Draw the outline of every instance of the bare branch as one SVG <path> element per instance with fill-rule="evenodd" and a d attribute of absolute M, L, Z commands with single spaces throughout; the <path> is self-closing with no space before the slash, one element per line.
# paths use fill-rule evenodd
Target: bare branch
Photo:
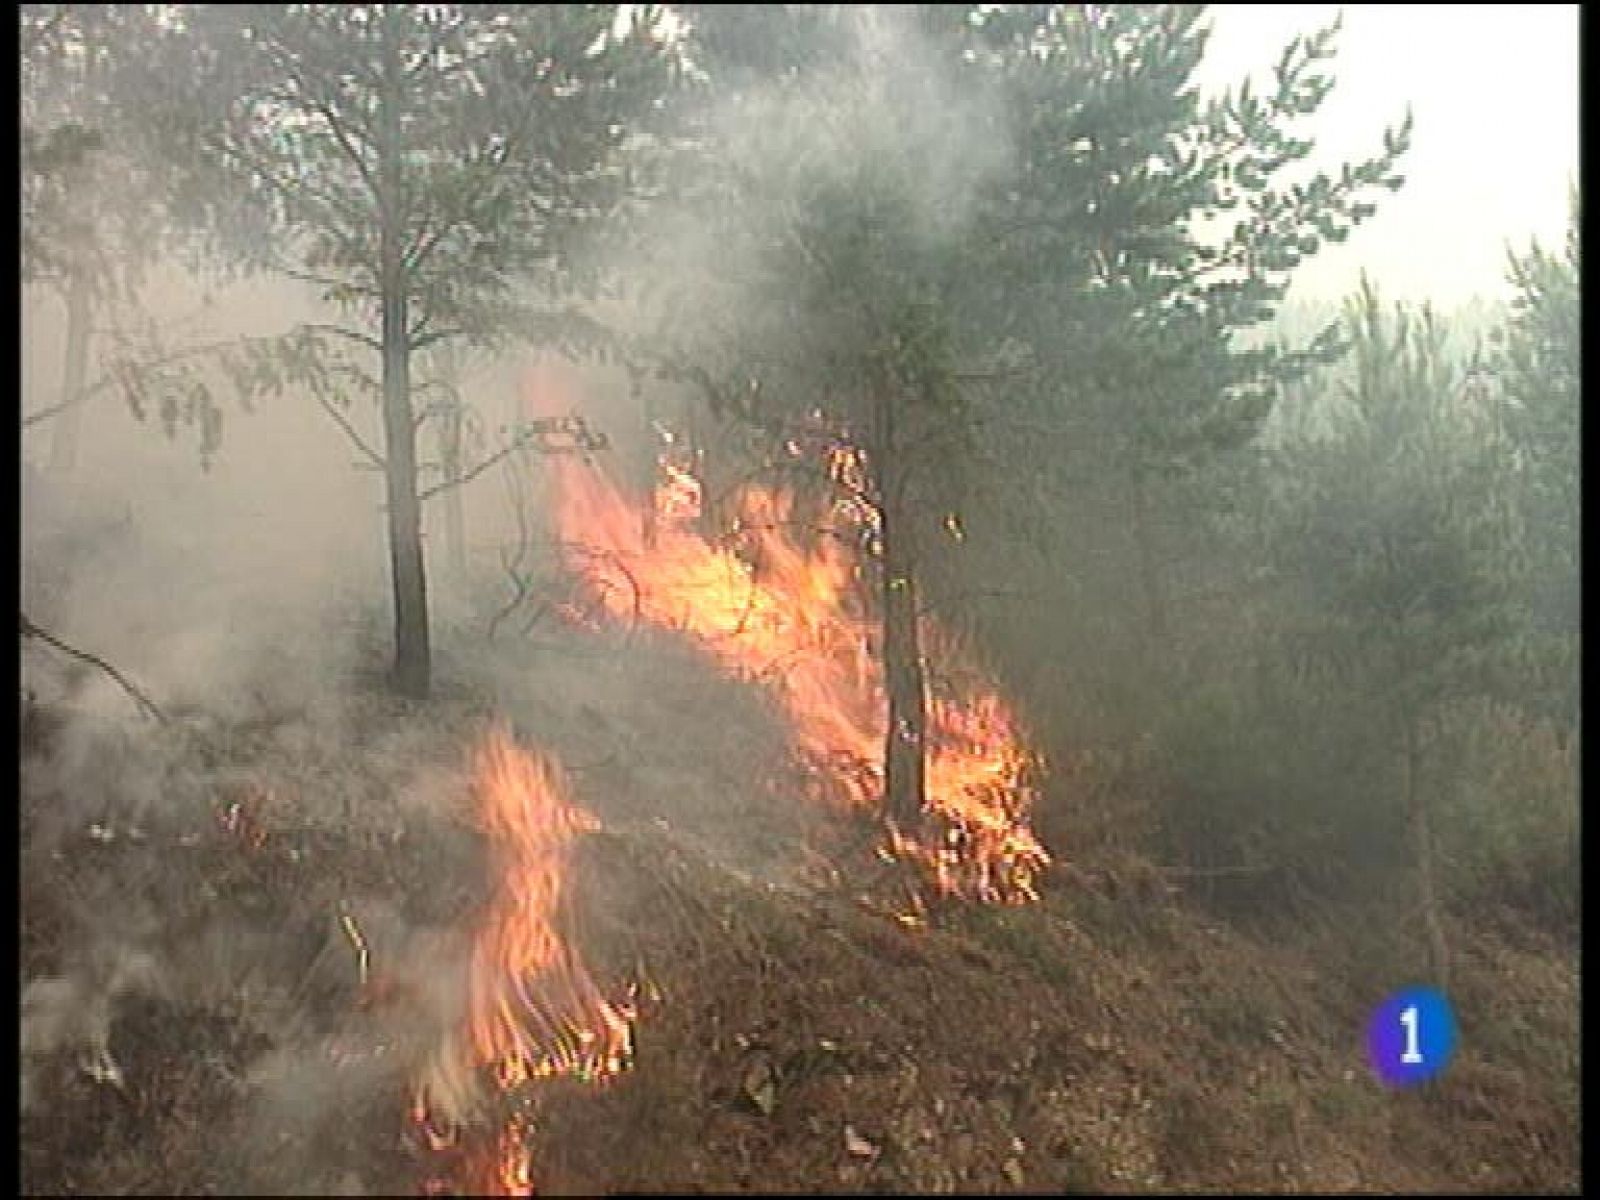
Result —
<path fill-rule="evenodd" d="M 334 113 L 330 105 L 324 100 L 319 100 L 313 103 L 316 111 L 323 116 L 340 147 L 355 166 L 362 180 L 375 200 L 381 195 L 378 185 L 364 157 L 350 139 L 345 130 L 344 125 Z"/>
<path fill-rule="evenodd" d="M 587 555 L 593 561 L 602 561 L 616 568 L 624 576 L 630 587 L 632 599 L 633 616 L 630 633 L 639 625 L 642 619 L 643 592 L 636 577 L 620 555 L 607 548 L 597 547 L 581 542 L 559 540 L 554 543 L 561 550 Z"/>
<path fill-rule="evenodd" d="M 589 430 L 580 417 L 572 416 L 531 422 L 512 441 L 453 480 L 448 480 L 419 493 L 419 500 L 424 501 L 443 491 L 466 484 L 525 445 L 552 434 L 570 436 L 573 440 L 572 445 L 541 445 L 540 449 L 546 453 L 583 452 L 604 448 L 607 443 L 604 435 Z"/>
<path fill-rule="evenodd" d="M 418 269 L 445 235 L 453 229 L 457 222 L 453 219 L 442 223 L 421 237 L 416 246 L 407 256 L 406 263 L 408 269 L 414 271 Z"/>
<path fill-rule="evenodd" d="M 412 336 L 409 342 L 410 348 L 413 352 L 420 351 L 431 345 L 454 337 L 463 336 L 466 331 L 460 328 L 450 327 L 424 332 L 425 325 L 419 324 L 417 330 Z"/>
<path fill-rule="evenodd" d="M 478 464 L 474 468 L 452 480 L 448 480 L 422 491 L 419 495 L 419 501 L 425 501 L 437 494 L 451 488 L 464 485 L 498 462 L 505 458 L 536 435 L 527 433 Z"/>
<path fill-rule="evenodd" d="M 60 402 L 29 414 L 24 415 L 21 426 L 25 429 L 36 423 L 46 420 L 57 415 L 87 398 L 88 388 L 77 396 Z"/>
<path fill-rule="evenodd" d="M 383 350 L 382 342 L 366 334 L 340 326 L 323 323 L 302 323 L 299 328 L 304 330 L 328 333 L 356 343 L 379 353 Z"/>
<path fill-rule="evenodd" d="M 494 194 L 493 186 L 497 177 L 512 158 L 527 131 L 527 126 L 534 114 L 531 105 L 516 129 L 506 137 L 497 156 L 492 153 L 487 160 L 488 169 L 483 179 L 471 187 L 462 187 L 461 194 L 465 201 L 456 211 L 447 215 L 429 237 L 420 241 L 406 256 L 406 264 L 409 270 L 417 270 L 437 246 L 444 236 L 458 226 L 470 223 L 480 206 L 492 201 Z"/>
<path fill-rule="evenodd" d="M 272 165 L 265 162 L 240 141 L 213 137 L 209 141 L 213 148 L 224 155 L 236 158 L 268 184 L 288 204 L 304 204 L 310 199 L 320 204 L 324 211 L 315 224 L 334 235 L 351 261 L 373 269 L 364 260 L 363 249 L 352 231 L 361 229 L 371 223 L 360 211 L 323 188 L 314 188 L 302 177 L 283 180 Z M 326 286 L 352 286 L 340 281 L 332 281 L 309 276 L 311 282 L 319 282 Z M 301 277 L 287 271 L 293 277 Z"/>
<path fill-rule="evenodd" d="M 329 290 L 343 289 L 360 295 L 376 298 L 381 294 L 378 288 L 305 271 L 288 265 L 280 260 L 273 263 L 273 269 L 286 276 L 301 282 L 311 283 Z"/>
<path fill-rule="evenodd" d="M 58 415 L 68 409 L 84 402 L 118 382 L 120 369 L 126 369 L 129 364 L 125 357 L 112 361 L 110 370 L 103 373 L 91 384 L 83 388 L 76 396 L 24 416 L 21 427 L 26 428 Z M 135 371 L 149 371 L 232 348 L 238 344 L 237 339 L 224 339 L 174 351 L 145 361 L 131 364 Z"/>
<path fill-rule="evenodd" d="M 328 216 L 336 216 L 350 223 L 352 227 L 360 227 L 364 215 L 344 201 L 339 200 L 326 190 L 310 186 L 304 177 L 287 180 L 281 179 L 273 166 L 263 160 L 240 141 L 212 137 L 212 145 L 224 154 L 238 159 L 288 201 L 303 204 L 308 196 L 324 204 Z M 333 227 L 333 222 L 324 220 L 317 222 L 325 228 Z"/>
<path fill-rule="evenodd" d="M 370 447 L 350 422 L 327 397 L 318 392 L 316 398 L 324 410 L 335 421 L 372 465 L 381 470 L 387 470 L 386 460 Z"/>
<path fill-rule="evenodd" d="M 97 656 L 73 647 L 52 634 L 36 625 L 24 613 L 19 613 L 21 636 L 36 638 L 75 658 L 95 666 L 112 678 L 134 701 L 142 713 L 160 722 L 166 723 L 167 718 L 148 696 L 129 681 L 113 666 Z"/>
<path fill-rule="evenodd" d="M 411 394 L 413 398 L 430 391 L 444 391 L 449 399 L 427 405 L 415 411 L 413 418 L 413 429 L 420 429 L 430 416 L 441 410 L 459 407 L 461 403 L 459 391 L 446 382 L 441 380 L 426 380 L 412 385 Z"/>

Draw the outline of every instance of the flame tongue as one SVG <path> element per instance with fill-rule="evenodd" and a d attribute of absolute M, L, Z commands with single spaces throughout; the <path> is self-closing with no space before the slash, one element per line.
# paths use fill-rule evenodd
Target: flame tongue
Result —
<path fill-rule="evenodd" d="M 684 466 L 663 456 L 652 537 L 646 542 L 642 512 L 598 472 L 571 460 L 555 463 L 559 538 L 589 551 L 576 566 L 612 616 L 696 635 L 728 674 L 771 682 L 784 705 L 801 755 L 831 776 L 837 793 L 854 807 L 875 812 L 880 804 L 886 710 L 878 631 L 860 604 L 858 547 L 873 533 L 872 513 L 862 514 L 858 486 L 836 510 L 839 525 L 810 548 L 793 535 L 789 497 L 754 485 L 743 492 L 736 528 L 759 571 L 726 546 L 711 544 L 691 528 L 699 509 L 700 485 Z M 1032 796 L 1024 780 L 1031 762 L 1005 700 L 985 684 L 962 690 L 948 685 L 929 702 L 925 830 L 891 831 L 888 852 L 918 863 L 938 892 L 992 902 L 1023 902 L 1037 898 L 1032 881 L 1050 859 L 1026 824 Z M 950 640 L 925 620 L 922 637 L 930 655 L 949 662 L 958 657 Z M 860 473 L 849 447 L 834 447 L 829 470 L 847 484 Z"/>
<path fill-rule="evenodd" d="M 512 1089 L 531 1079 L 566 1073 L 588 1078 L 617 1073 L 626 1063 L 631 1027 L 628 1013 L 608 1003 L 552 923 L 560 900 L 568 846 L 576 835 L 599 827 L 592 817 L 565 801 L 566 787 L 557 767 L 548 759 L 521 751 L 503 731 L 490 736 L 479 755 L 478 776 L 485 830 L 504 860 L 501 897 L 474 949 L 471 983 L 471 1032 L 478 1060 L 492 1065 L 502 1089 Z"/>
<path fill-rule="evenodd" d="M 512 1113 L 492 1141 L 466 1151 L 460 1167 L 461 1183 L 471 1194 L 532 1195 L 533 1175 L 529 1143 L 532 1101 L 526 1087 L 533 1081 L 566 1074 L 591 1083 L 622 1072 L 630 1064 L 633 1011 L 606 999 L 555 925 L 572 841 L 581 833 L 599 828 L 592 816 L 568 802 L 566 783 L 554 761 L 519 748 L 504 729 L 496 729 L 479 749 L 475 770 L 481 821 L 500 864 L 500 891 L 473 948 L 469 986 L 469 1065 L 451 1048 L 431 1066 L 412 1115 L 435 1152 L 456 1148 L 461 1125 L 471 1112 L 472 1071 L 488 1070 Z"/>

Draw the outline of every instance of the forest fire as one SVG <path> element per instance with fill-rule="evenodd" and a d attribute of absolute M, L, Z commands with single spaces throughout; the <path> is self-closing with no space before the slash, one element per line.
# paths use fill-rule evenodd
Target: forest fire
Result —
<path fill-rule="evenodd" d="M 561 1075 L 593 1083 L 626 1071 L 631 1057 L 633 1012 L 628 1005 L 608 1002 L 555 924 L 566 874 L 568 846 L 576 836 L 598 827 L 593 818 L 568 800 L 566 782 L 554 761 L 518 747 L 507 730 L 493 730 L 477 753 L 476 782 L 481 823 L 502 865 L 497 898 L 472 948 L 466 1038 L 437 1059 L 419 1088 L 412 1114 L 433 1151 L 458 1153 L 457 1184 L 472 1194 L 533 1195 L 533 1170 L 527 1142 L 532 1122 L 530 1083 Z M 500 1110 L 511 1112 L 493 1137 L 478 1144 L 465 1128 L 473 1124 L 472 1085 L 460 1081 L 487 1070 L 499 1092 Z"/>
<path fill-rule="evenodd" d="M 573 460 L 556 461 L 558 533 L 564 544 L 585 548 L 582 572 L 609 615 L 695 635 L 727 674 L 769 683 L 778 694 L 802 757 L 825 773 L 847 805 L 872 812 L 880 808 L 886 712 L 877 630 L 860 600 L 859 513 L 843 508 L 844 523 L 808 547 L 794 534 L 793 502 L 783 493 L 749 485 L 740 499 L 735 533 L 745 554 L 709 541 L 694 529 L 701 486 L 685 466 L 662 456 L 652 520 L 598 471 Z M 1031 760 L 1006 702 L 985 683 L 963 688 L 936 672 L 929 703 L 924 829 L 888 832 L 884 855 L 916 862 L 938 894 L 998 903 L 1023 903 L 1037 898 L 1033 880 L 1050 859 L 1026 823 L 1032 797 L 1025 778 Z M 924 621 L 923 644 L 935 661 L 946 664 L 957 658 L 952 640 Z"/>

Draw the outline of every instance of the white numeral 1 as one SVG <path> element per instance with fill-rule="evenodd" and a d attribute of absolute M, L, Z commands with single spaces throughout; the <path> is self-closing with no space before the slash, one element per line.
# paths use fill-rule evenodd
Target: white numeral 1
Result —
<path fill-rule="evenodd" d="M 1418 1047 L 1418 1011 L 1415 1005 L 1405 1008 L 1400 1015 L 1401 1022 L 1406 1028 L 1406 1048 L 1401 1056 L 1401 1063 L 1409 1065 L 1423 1063 L 1423 1057 Z"/>

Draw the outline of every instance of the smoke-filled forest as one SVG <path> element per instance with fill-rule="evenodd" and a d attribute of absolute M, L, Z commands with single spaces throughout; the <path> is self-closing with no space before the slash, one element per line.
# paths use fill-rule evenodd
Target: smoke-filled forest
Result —
<path fill-rule="evenodd" d="M 1340 24 L 1306 29 L 1231 88 L 1196 87 L 1215 13 L 1197 5 L 21 5 L 20 1186 L 23 1194 L 494 1194 L 652 1192 L 1578 1192 L 1579 194 L 1564 242 L 1484 235 L 1506 249 L 1504 301 L 1465 311 L 1391 296 L 1380 260 L 1341 303 L 1305 302 L 1290 286 L 1402 196 L 1428 126 L 1396 110 L 1346 159 L 1306 132 L 1340 86 Z"/>

